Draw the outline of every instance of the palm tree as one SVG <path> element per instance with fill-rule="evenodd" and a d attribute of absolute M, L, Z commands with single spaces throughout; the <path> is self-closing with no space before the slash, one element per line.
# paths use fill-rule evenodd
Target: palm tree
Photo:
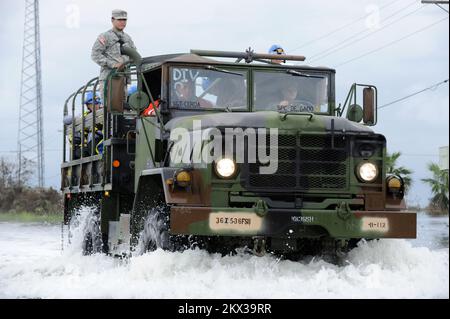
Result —
<path fill-rule="evenodd" d="M 403 179 L 405 188 L 405 193 L 408 193 L 407 192 L 411 186 L 412 182 L 411 173 L 412 175 L 413 171 L 409 169 L 402 166 L 398 167 L 397 166 L 397 161 L 400 156 L 401 156 L 401 152 L 395 152 L 390 155 L 389 152 L 386 156 L 385 161 L 386 159 L 386 164 L 387 174 L 392 174 L 400 176 Z"/>
<path fill-rule="evenodd" d="M 432 190 L 433 196 L 430 200 L 430 204 L 432 208 L 436 208 L 448 213 L 449 207 L 449 174 L 448 170 L 441 170 L 438 164 L 434 163 L 428 163 L 428 170 L 433 174 L 433 178 L 422 179 L 422 181 L 430 185 Z"/>

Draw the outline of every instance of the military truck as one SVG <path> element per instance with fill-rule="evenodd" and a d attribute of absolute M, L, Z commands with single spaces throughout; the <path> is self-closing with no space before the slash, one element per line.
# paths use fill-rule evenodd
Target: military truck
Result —
<path fill-rule="evenodd" d="M 126 70 L 113 70 L 105 81 L 102 99 L 103 107 L 85 115 L 84 104 L 86 93 L 98 94 L 99 80 L 94 78 L 70 95 L 64 106 L 64 116 L 72 116 L 73 122 L 63 124 L 64 148 L 61 187 L 64 194 L 64 222 L 67 226 L 84 204 L 93 208 L 85 229 L 83 248 L 85 254 L 101 252 L 117 255 L 160 248 L 173 251 L 197 247 L 213 252 L 229 253 L 241 246 L 259 256 L 268 252 L 285 256 L 295 256 L 326 251 L 340 252 L 353 248 L 360 239 L 399 238 L 416 238 L 416 214 L 405 209 L 403 177 L 388 174 L 386 167 L 386 138 L 370 129 L 377 123 L 377 89 L 374 85 L 353 84 L 343 104 L 335 104 L 335 70 L 323 67 L 313 67 L 302 64 L 303 56 L 283 55 L 284 64 L 273 63 L 273 55 L 256 53 L 251 49 L 241 52 L 191 50 L 190 53 L 142 57 L 136 51 L 123 47 L 122 52 L 132 58 Z M 101 130 L 102 150 L 98 151 L 98 143 L 86 137 Z M 136 84 L 137 91 L 128 96 L 126 91 L 129 84 Z M 82 136 L 80 143 L 76 143 L 74 136 Z"/>

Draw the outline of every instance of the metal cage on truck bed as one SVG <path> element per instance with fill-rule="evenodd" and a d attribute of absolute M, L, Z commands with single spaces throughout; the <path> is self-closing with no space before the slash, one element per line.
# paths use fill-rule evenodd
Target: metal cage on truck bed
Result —
<path fill-rule="evenodd" d="M 87 93 L 92 93 L 95 97 L 100 83 L 99 78 L 94 78 L 75 92 L 65 101 L 64 110 L 64 118 L 69 120 L 63 124 L 63 162 L 61 166 L 61 188 L 64 194 L 71 193 L 109 191 L 120 191 L 131 192 L 133 185 L 133 175 L 130 169 L 133 163 L 134 140 L 133 133 L 135 129 L 136 118 L 133 112 L 115 115 L 107 110 L 103 99 L 101 108 L 97 110 L 94 106 L 91 113 L 86 112 L 85 102 Z M 96 134 L 102 137 L 102 149 L 99 151 L 95 138 Z"/>

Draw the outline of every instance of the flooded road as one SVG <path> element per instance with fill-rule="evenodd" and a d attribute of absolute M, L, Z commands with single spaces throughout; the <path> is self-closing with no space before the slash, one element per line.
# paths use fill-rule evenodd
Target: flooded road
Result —
<path fill-rule="evenodd" d="M 61 251 L 61 226 L 37 224 L 0 223 L 0 298 L 449 298 L 449 217 L 430 217 L 424 214 L 418 214 L 418 238 L 414 240 L 385 240 L 365 242 L 349 253 L 344 266 L 336 266 L 318 258 L 301 262 L 293 262 L 268 256 L 262 258 L 244 254 L 223 257 L 196 250 L 179 253 L 156 251 L 124 261 L 101 255 L 82 257 L 79 242 Z"/>

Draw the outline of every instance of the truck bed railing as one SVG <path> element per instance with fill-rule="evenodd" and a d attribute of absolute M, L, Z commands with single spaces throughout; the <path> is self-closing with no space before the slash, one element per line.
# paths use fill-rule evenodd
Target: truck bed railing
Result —
<path fill-rule="evenodd" d="M 92 79 L 85 85 L 81 87 L 75 92 L 65 101 L 64 107 L 63 144 L 63 162 L 72 161 L 77 159 L 76 153 L 75 136 L 79 135 L 81 140 L 80 147 L 80 158 L 84 158 L 86 145 L 85 147 L 84 135 L 87 130 L 94 134 L 97 129 L 97 124 L 103 124 L 103 137 L 104 135 L 104 130 L 108 116 L 103 116 L 103 110 L 96 111 L 96 107 L 93 107 L 92 113 L 86 114 L 85 104 L 86 98 L 86 93 L 91 92 L 95 97 L 98 91 L 99 79 L 97 77 Z M 81 96 L 81 113 L 78 117 L 76 114 L 76 102 L 78 96 Z M 95 154 L 95 143 L 91 143 L 91 148 L 88 152 L 92 155 Z M 68 139 L 70 145 L 69 160 L 67 157 L 67 145 Z"/>

